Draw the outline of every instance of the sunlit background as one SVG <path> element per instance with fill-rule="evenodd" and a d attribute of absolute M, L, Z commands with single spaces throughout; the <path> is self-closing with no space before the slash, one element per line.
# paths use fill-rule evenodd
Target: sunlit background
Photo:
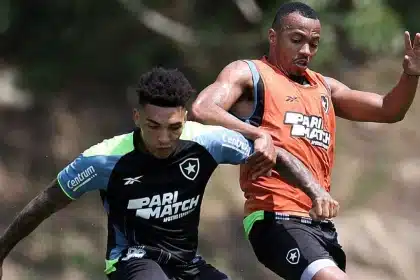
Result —
<path fill-rule="evenodd" d="M 267 52 L 267 32 L 277 8 L 283 1 L 230 0 L 172 1 L 160 0 L 44 1 L 0 0 L 0 7 L 0 216 L 0 232 L 4 230 L 21 208 L 81 151 L 103 139 L 127 132 L 132 126 L 127 87 L 135 82 L 140 74 L 156 65 L 180 68 L 199 91 L 212 82 L 223 66 L 236 59 L 257 58 Z M 352 279 L 369 279 L 396 280 L 417 279 L 420 272 L 420 218 L 420 129 L 417 123 L 420 103 L 416 100 L 403 122 L 391 125 L 338 121 L 337 153 L 333 179 L 332 194 L 340 201 L 342 211 L 336 221 L 340 239 L 348 257 L 348 271 Z M 319 12 L 323 28 L 320 50 L 312 66 L 315 70 L 338 79 L 352 87 L 386 93 L 395 85 L 401 72 L 404 30 L 420 32 L 418 17 L 420 2 L 416 0 L 304 0 Z M 15 248 L 4 265 L 4 280 L 29 279 L 95 280 L 103 278 L 106 231 L 105 216 L 97 193 L 90 193 L 44 223 L 32 234 Z M 279 279 L 258 263 L 242 231 L 242 205 L 244 200 L 238 184 L 236 168 L 223 166 L 217 170 L 208 187 L 202 211 L 200 238 L 200 251 L 207 260 L 226 272 L 234 279 Z"/>

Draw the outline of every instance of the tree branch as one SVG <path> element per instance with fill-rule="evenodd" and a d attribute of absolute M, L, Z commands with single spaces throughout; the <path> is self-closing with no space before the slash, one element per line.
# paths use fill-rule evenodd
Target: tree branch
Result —
<path fill-rule="evenodd" d="M 140 22 L 153 31 L 174 41 L 178 43 L 190 46 L 195 46 L 199 44 L 199 40 L 195 33 L 193 29 L 179 22 L 173 20 L 154 10 L 148 8 L 139 0 L 134 1 L 132 0 L 118 0 L 127 10 L 135 15 Z"/>
<path fill-rule="evenodd" d="M 254 24 L 260 22 L 262 18 L 263 14 L 260 8 L 257 3 L 253 0 L 233 0 L 233 1 L 241 12 L 247 21 Z"/>

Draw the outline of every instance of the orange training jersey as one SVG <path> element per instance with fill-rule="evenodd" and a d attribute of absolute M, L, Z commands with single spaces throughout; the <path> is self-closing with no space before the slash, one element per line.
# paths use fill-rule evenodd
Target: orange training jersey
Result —
<path fill-rule="evenodd" d="M 305 74 L 310 85 L 305 86 L 291 80 L 274 66 L 269 64 L 265 57 L 260 60 L 247 61 L 253 75 L 254 87 L 254 113 L 247 121 L 252 124 L 258 126 L 271 134 L 275 146 L 282 147 L 300 160 L 312 173 L 316 180 L 328 191 L 330 190 L 332 169 L 334 158 L 335 136 L 335 115 L 330 95 L 330 90 L 322 75 L 309 70 Z M 273 211 L 282 211 L 306 213 L 313 207 L 310 198 L 299 189 L 286 182 L 277 172 L 273 172 L 271 177 L 262 177 L 253 181 L 248 180 L 246 175 L 247 167 L 245 164 L 241 169 L 240 184 L 246 198 L 245 207 L 245 215 L 258 210 Z"/>

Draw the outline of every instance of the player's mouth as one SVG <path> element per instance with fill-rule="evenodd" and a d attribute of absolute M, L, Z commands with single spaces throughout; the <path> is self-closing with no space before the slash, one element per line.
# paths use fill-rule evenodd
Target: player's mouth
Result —
<path fill-rule="evenodd" d="M 161 153 L 170 153 L 175 149 L 171 146 L 165 146 L 163 147 L 158 147 L 157 150 Z"/>
<path fill-rule="evenodd" d="M 157 147 L 155 150 L 155 151 L 154 155 L 158 157 L 159 158 L 165 158 L 169 156 L 173 151 L 173 148 L 171 147 Z"/>
<path fill-rule="evenodd" d="M 306 69 L 308 67 L 309 61 L 308 59 L 298 59 L 294 61 L 294 63 L 297 67 L 301 68 L 305 68 Z"/>

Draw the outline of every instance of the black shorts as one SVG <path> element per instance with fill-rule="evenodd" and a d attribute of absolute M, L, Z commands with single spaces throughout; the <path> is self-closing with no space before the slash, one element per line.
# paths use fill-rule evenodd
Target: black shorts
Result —
<path fill-rule="evenodd" d="M 333 223 L 328 221 L 322 222 L 315 222 L 308 218 L 295 217 L 286 215 L 275 215 L 274 213 L 264 212 L 264 219 L 254 223 L 249 235 L 249 239 L 258 260 L 273 272 L 287 280 L 311 279 L 315 273 L 324 267 L 334 265 L 338 266 L 341 270 L 345 271 L 346 261 L 346 256 L 337 239 L 337 233 Z"/>
<path fill-rule="evenodd" d="M 160 265 L 156 262 L 152 260 L 143 258 L 134 258 L 124 261 L 119 261 L 116 265 L 116 270 L 107 276 L 109 280 L 230 280 L 230 278 L 226 275 L 207 263 L 201 257 L 197 257 L 194 263 L 191 267 L 180 268 L 167 265 Z"/>

